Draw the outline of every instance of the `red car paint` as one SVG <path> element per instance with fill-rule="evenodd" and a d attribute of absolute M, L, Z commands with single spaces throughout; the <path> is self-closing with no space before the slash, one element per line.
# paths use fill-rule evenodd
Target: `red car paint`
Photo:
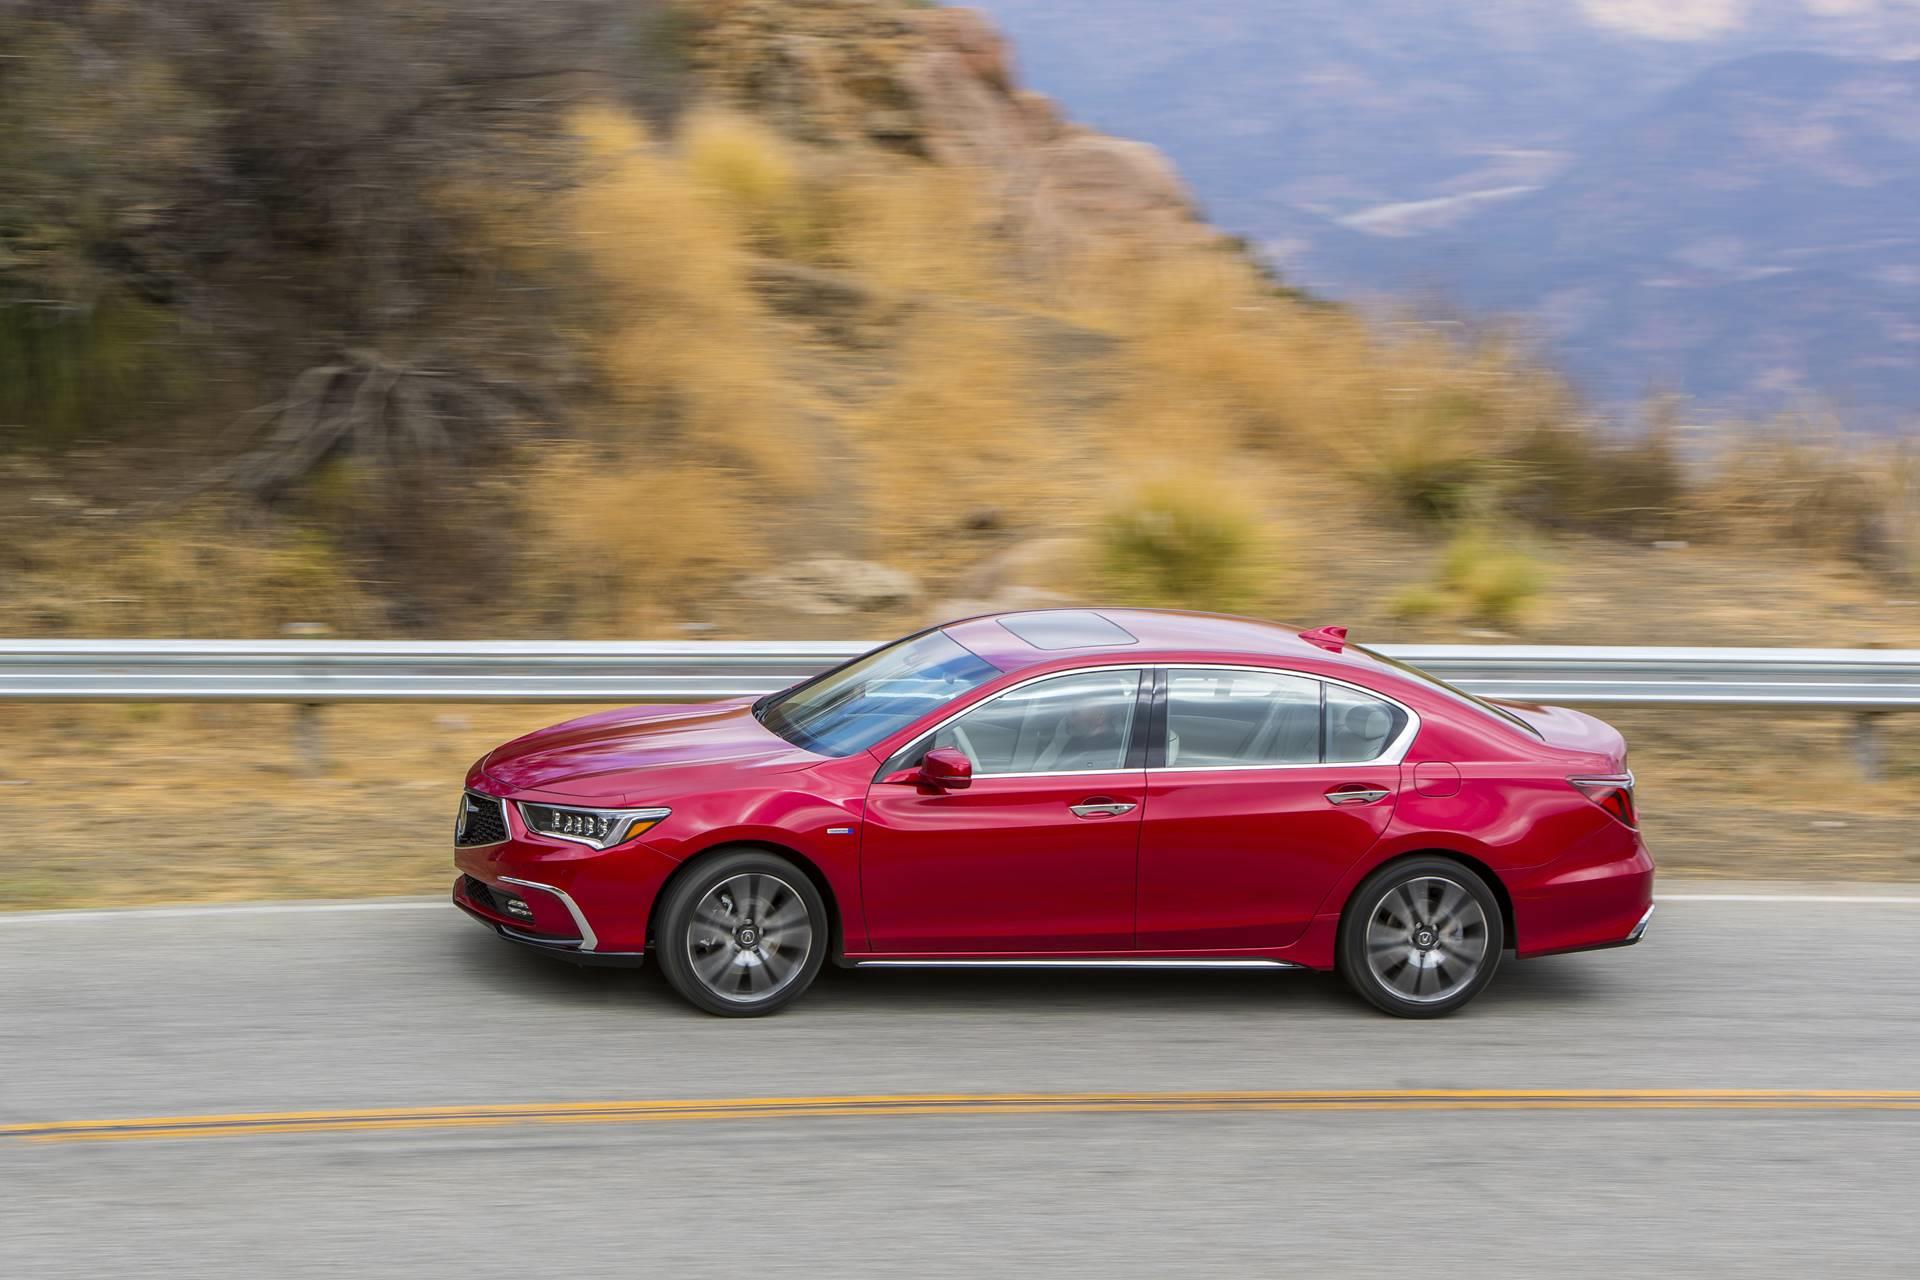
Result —
<path fill-rule="evenodd" d="M 852 756 L 815 755 L 762 727 L 749 700 L 608 712 L 571 721 L 506 743 L 472 766 L 467 790 L 506 801 L 507 840 L 455 851 L 458 868 L 497 894 L 521 897 L 532 916 L 515 918 L 459 882 L 456 904 L 513 938 L 584 959 L 638 957 L 649 946 L 653 907 L 671 877 L 723 846 L 759 844 L 788 856 L 816 879 L 832 915 L 837 958 L 1268 958 L 1329 970 L 1346 899 L 1375 868 L 1413 853 L 1445 852 L 1483 873 L 1510 908 L 1509 944 L 1522 956 L 1623 944 L 1652 902 L 1653 865 L 1641 837 L 1569 783 L 1568 777 L 1624 773 L 1625 742 L 1596 718 L 1557 707 L 1505 707 L 1535 732 L 1346 644 L 1335 628 L 1303 635 L 1275 624 L 1197 614 L 1101 609 L 1130 642 L 1038 649 L 990 615 L 946 626 L 945 634 L 1000 674 Z M 1255 668 L 1354 686 L 1380 694 L 1418 716 L 1405 757 L 1389 763 L 1203 768 L 1130 767 L 1099 773 L 982 776 L 953 792 L 888 779 L 885 761 L 955 713 L 1042 675 L 1099 668 L 1157 671 L 1185 666 Z M 668 806 L 672 815 L 636 839 L 603 851 L 530 832 L 514 800 L 616 808 Z M 1386 793 L 1371 804 L 1337 805 L 1328 796 L 1346 787 Z M 1134 805 L 1124 815 L 1077 817 L 1073 805 Z"/>

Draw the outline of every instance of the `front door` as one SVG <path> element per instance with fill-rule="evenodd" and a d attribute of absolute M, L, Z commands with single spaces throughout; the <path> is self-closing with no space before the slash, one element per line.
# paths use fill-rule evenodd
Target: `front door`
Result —
<path fill-rule="evenodd" d="M 1297 941 L 1341 875 L 1375 843 L 1390 820 L 1400 781 L 1394 748 L 1408 721 L 1402 709 L 1359 691 L 1297 675 L 1241 669 L 1169 668 L 1165 673 L 1165 730 L 1152 763 L 1140 858 L 1138 945 L 1145 950 L 1272 949 Z"/>
<path fill-rule="evenodd" d="M 1146 787 L 1142 672 L 1132 668 L 1111 668 L 1044 678 L 992 697 L 899 753 L 883 767 L 869 792 L 861 845 L 861 881 L 871 949 L 878 953 L 921 955 L 1120 951 L 1132 946 L 1136 860 Z M 913 767 L 933 747 L 955 747 L 967 755 L 974 769 L 971 787 L 948 792 L 884 779 Z"/>

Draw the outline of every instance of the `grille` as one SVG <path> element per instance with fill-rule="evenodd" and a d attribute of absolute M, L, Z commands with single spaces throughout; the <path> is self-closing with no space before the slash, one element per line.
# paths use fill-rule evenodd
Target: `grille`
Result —
<path fill-rule="evenodd" d="M 501 914 L 505 914 L 489 886 L 472 876 L 465 876 L 462 888 L 464 895 L 482 908 Z"/>
<path fill-rule="evenodd" d="M 504 803 L 498 799 L 469 792 L 463 794 L 456 829 L 455 847 L 471 847 L 495 844 L 506 841 L 509 835 L 504 810 Z"/>
<path fill-rule="evenodd" d="M 525 899 L 506 891 L 496 891 L 484 882 L 470 875 L 463 877 L 461 892 L 477 906 L 494 915 L 516 921 L 524 922 L 532 920 L 532 912 Z"/>

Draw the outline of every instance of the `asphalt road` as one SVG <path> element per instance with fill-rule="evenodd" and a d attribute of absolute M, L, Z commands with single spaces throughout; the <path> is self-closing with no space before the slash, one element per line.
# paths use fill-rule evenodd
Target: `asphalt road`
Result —
<path fill-rule="evenodd" d="M 529 1123 L 51 1143 L 0 1133 L 0 1271 L 12 1276 L 601 1275 L 1365 1275 L 1370 1276 L 1913 1275 L 1919 1253 L 1920 1110 L 1812 1105 L 1783 1110 L 1577 1106 L 1525 1111 L 1406 1104 L 1297 1111 L 760 1116 L 650 1123 Z M 829 972 L 804 1001 L 772 1020 L 724 1022 L 683 1007 L 651 973 L 581 970 L 511 948 L 443 906 L 0 916 L 0 1126 L 123 1118 L 640 1099 L 841 1098 L 849 1095 L 1320 1090 L 1920 1090 L 1920 890 L 1754 885 L 1756 894 L 1868 901 L 1699 900 L 1749 887 L 1668 885 L 1648 942 L 1635 949 L 1509 964 L 1474 1006 L 1450 1021 L 1408 1024 L 1375 1015 L 1329 978 L 1304 974 Z"/>

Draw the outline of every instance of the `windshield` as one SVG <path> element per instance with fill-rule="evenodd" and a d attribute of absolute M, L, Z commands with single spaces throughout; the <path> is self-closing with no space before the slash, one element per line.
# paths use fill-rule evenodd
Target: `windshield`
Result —
<path fill-rule="evenodd" d="M 1458 701 L 1498 717 L 1537 738 L 1543 737 L 1536 728 L 1508 710 L 1469 693 L 1421 669 L 1399 661 L 1364 646 L 1348 642 L 1346 647 L 1361 653 L 1390 668 L 1426 683 Z"/>
<path fill-rule="evenodd" d="M 943 631 L 932 631 L 876 651 L 785 692 L 768 697 L 755 706 L 756 715 L 768 729 L 796 745 L 824 755 L 847 756 L 869 748 L 928 713 L 1000 675 L 1000 671 L 953 641 Z"/>

